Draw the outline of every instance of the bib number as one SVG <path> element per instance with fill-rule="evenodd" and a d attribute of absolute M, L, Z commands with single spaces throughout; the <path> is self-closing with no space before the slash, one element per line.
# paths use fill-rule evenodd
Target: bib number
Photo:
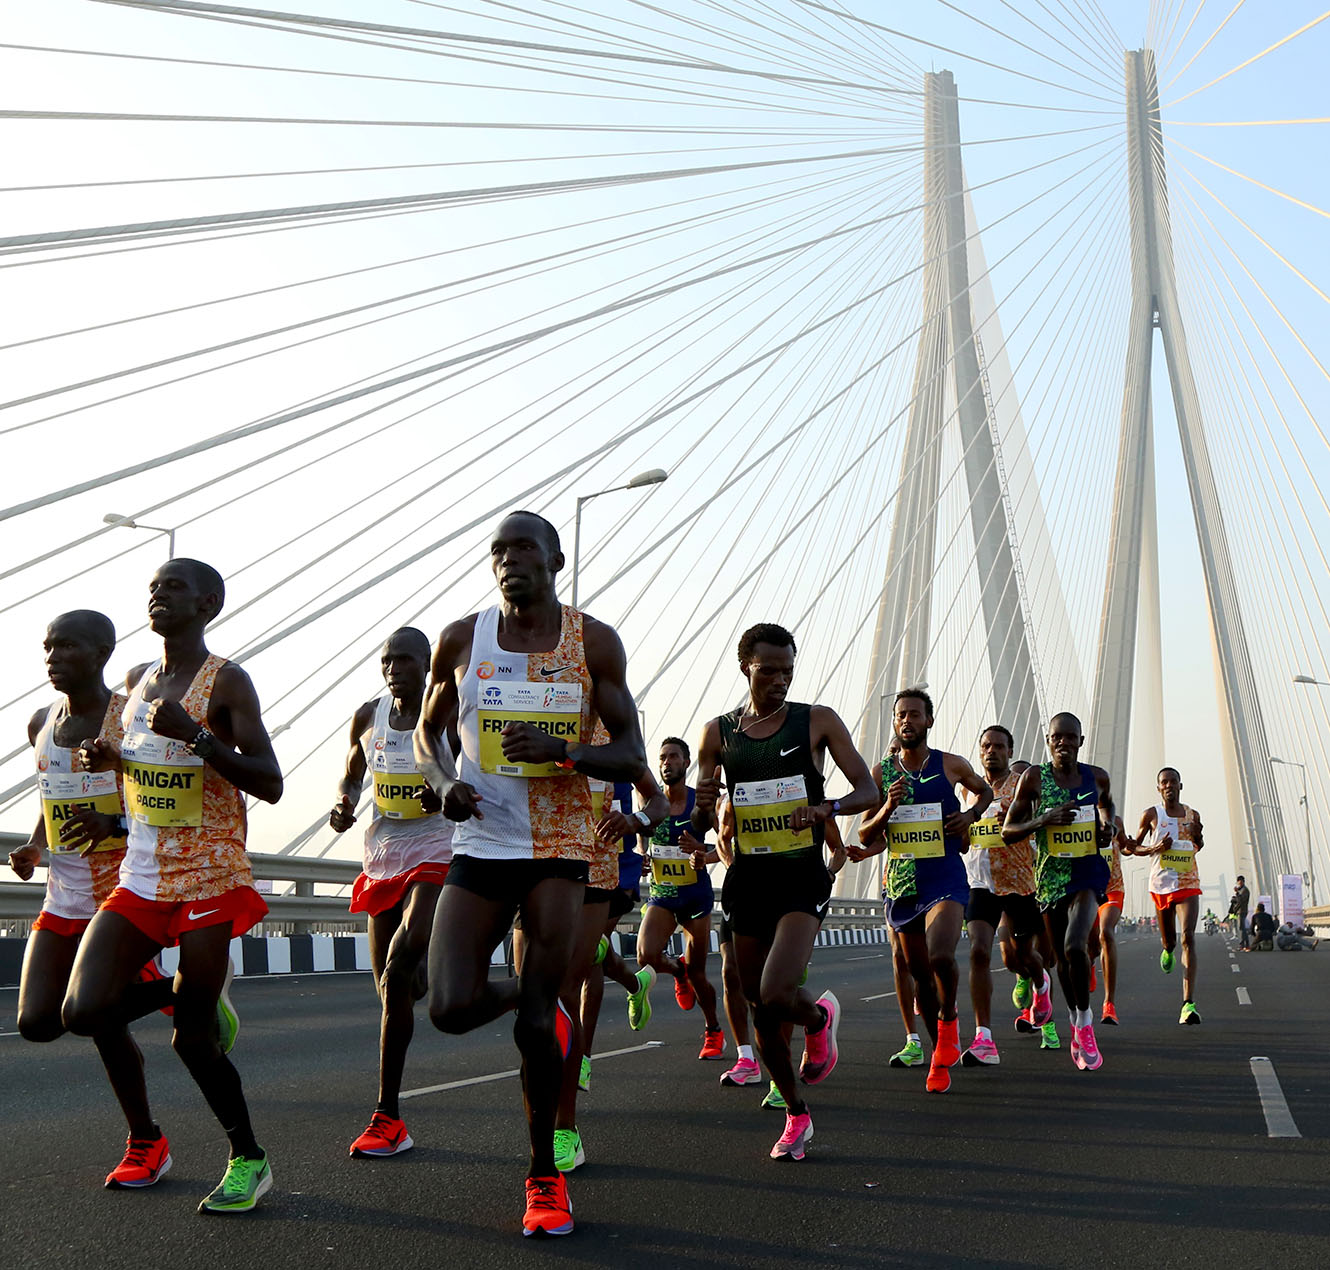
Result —
<path fill-rule="evenodd" d="M 1175 845 L 1164 851 L 1159 857 L 1161 868 L 1179 873 L 1186 873 L 1191 871 L 1194 859 L 1194 848 Z"/>
<path fill-rule="evenodd" d="M 691 857 L 685 854 L 676 846 L 652 844 L 651 849 L 652 880 L 658 885 L 670 885 L 680 889 L 698 883 L 698 875 L 691 862 Z"/>
<path fill-rule="evenodd" d="M 971 849 L 990 849 L 1004 845 L 1001 832 L 1004 818 L 995 816 L 981 819 L 975 822 L 969 830 L 969 845 Z"/>
<path fill-rule="evenodd" d="M 1073 824 L 1048 827 L 1048 854 L 1058 858 L 1077 858 L 1094 855 L 1098 851 L 1097 838 L 1097 810 L 1093 807 L 1081 807 L 1076 809 Z"/>
<path fill-rule="evenodd" d="M 125 737 L 122 747 L 123 770 L 126 808 L 129 816 L 141 823 L 156 827 L 197 827 L 202 826 L 203 760 L 193 755 L 183 742 L 144 733 Z"/>
<path fill-rule="evenodd" d="M 40 773 L 38 780 L 47 845 L 52 854 L 77 853 L 78 848 L 62 844 L 59 831 L 65 822 L 80 811 L 94 811 L 117 817 L 122 814 L 122 805 L 114 771 L 81 773 Z M 123 839 L 107 839 L 93 848 L 94 853 L 123 848 Z"/>
<path fill-rule="evenodd" d="M 805 778 L 801 775 L 763 782 L 737 782 L 733 792 L 733 805 L 736 823 L 736 841 L 739 852 L 750 855 L 775 854 L 814 848 L 814 840 L 811 828 L 793 829 L 791 821 L 794 808 L 808 806 Z"/>
<path fill-rule="evenodd" d="M 941 857 L 945 855 L 945 846 L 941 803 L 900 805 L 893 813 L 887 825 L 888 848 L 891 857 L 916 860 Z"/>
<path fill-rule="evenodd" d="M 556 764 L 512 762 L 503 754 L 501 730 L 509 723 L 522 722 L 530 724 L 571 745 L 581 741 L 582 687 L 580 683 L 545 684 L 525 682 L 521 683 L 487 684 L 481 688 L 478 713 L 480 769 L 488 774 L 541 779 L 564 773 Z"/>

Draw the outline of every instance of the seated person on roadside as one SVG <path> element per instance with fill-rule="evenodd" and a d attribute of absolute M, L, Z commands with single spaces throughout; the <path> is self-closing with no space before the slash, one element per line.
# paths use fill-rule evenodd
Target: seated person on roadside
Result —
<path fill-rule="evenodd" d="M 1251 930 L 1251 942 L 1253 950 L 1271 950 L 1273 946 L 1272 942 L 1276 929 L 1276 924 L 1272 915 L 1267 912 L 1263 902 L 1258 902 L 1256 909 L 1252 917 Z"/>

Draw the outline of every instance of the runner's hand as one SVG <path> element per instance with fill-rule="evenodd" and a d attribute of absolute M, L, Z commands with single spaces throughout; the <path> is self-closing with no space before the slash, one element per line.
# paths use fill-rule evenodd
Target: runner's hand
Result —
<path fill-rule="evenodd" d="M 27 843 L 9 853 L 9 864 L 14 873 L 23 881 L 30 880 L 41 859 L 41 848 L 31 843 Z"/>
<path fill-rule="evenodd" d="M 86 855 L 110 837 L 119 836 L 119 818 L 98 811 L 82 810 L 67 818 L 61 825 L 59 832 L 61 846 L 65 848 L 76 847 L 81 855 Z"/>
<path fill-rule="evenodd" d="M 944 835 L 952 837 L 968 835 L 968 831 L 978 818 L 972 810 L 960 810 L 946 817 L 943 826 Z"/>
<path fill-rule="evenodd" d="M 621 810 L 615 808 L 606 810 L 595 830 L 596 836 L 605 843 L 613 843 L 629 835 L 635 834 L 642 827 L 639 821 L 624 814 Z"/>
<path fill-rule="evenodd" d="M 451 820 L 462 822 L 472 818 L 483 821 L 484 815 L 479 809 L 479 805 L 484 799 L 472 786 L 460 781 L 451 782 L 443 796 L 442 805 L 445 816 Z"/>
<path fill-rule="evenodd" d="M 1154 854 L 1160 854 L 1172 846 L 1174 841 L 1172 837 L 1171 833 L 1166 832 L 1160 840 L 1154 844 Z"/>
<path fill-rule="evenodd" d="M 791 814 L 791 828 L 797 831 L 824 823 L 831 814 L 830 807 L 826 802 L 816 805 L 795 807 Z"/>
<path fill-rule="evenodd" d="M 846 848 L 846 854 L 851 861 L 857 863 L 881 854 L 887 848 L 887 841 L 884 835 L 879 834 L 863 844 L 848 844 Z"/>
<path fill-rule="evenodd" d="M 92 771 L 107 770 L 113 767 L 116 754 L 108 743 L 98 738 L 89 738 L 82 741 L 75 752 L 73 765 L 76 771 Z"/>
<path fill-rule="evenodd" d="M 329 815 L 329 824 L 334 831 L 340 834 L 349 829 L 356 821 L 352 800 L 346 795 L 342 795 L 339 801 L 332 808 Z"/>
<path fill-rule="evenodd" d="M 198 734 L 201 725 L 191 717 L 177 701 L 168 701 L 158 698 L 149 704 L 145 718 L 148 727 L 156 734 L 172 739 L 183 741 L 191 741 Z"/>
<path fill-rule="evenodd" d="M 1077 809 L 1076 804 L 1071 801 L 1050 809 L 1039 818 L 1039 823 L 1043 826 L 1065 826 L 1074 823 Z"/>
<path fill-rule="evenodd" d="M 442 809 L 442 801 L 436 792 L 427 784 L 422 784 L 418 799 L 422 809 L 427 815 L 435 814 Z"/>
<path fill-rule="evenodd" d="M 699 779 L 695 793 L 695 807 L 710 816 L 714 816 L 715 809 L 723 783 L 723 770 L 720 765 L 716 765 L 711 777 Z"/>
<path fill-rule="evenodd" d="M 515 763 L 554 763 L 563 760 L 565 753 L 565 742 L 533 724 L 522 721 L 514 721 L 504 725 L 500 734 L 501 747 L 506 760 Z"/>

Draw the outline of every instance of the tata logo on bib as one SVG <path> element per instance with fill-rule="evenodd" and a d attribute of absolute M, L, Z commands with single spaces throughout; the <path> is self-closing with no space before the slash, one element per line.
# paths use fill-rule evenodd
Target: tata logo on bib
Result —
<path fill-rule="evenodd" d="M 487 680 L 493 677 L 496 673 L 496 667 L 494 663 L 486 661 L 479 664 L 476 671 L 477 677 L 483 680 Z"/>
<path fill-rule="evenodd" d="M 485 704 L 494 704 L 501 703 L 503 698 L 502 690 L 496 686 L 488 686 L 482 694 L 482 702 Z"/>

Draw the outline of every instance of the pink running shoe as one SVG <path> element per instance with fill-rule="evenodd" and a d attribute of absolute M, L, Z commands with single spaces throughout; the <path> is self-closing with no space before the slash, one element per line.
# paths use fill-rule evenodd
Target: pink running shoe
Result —
<path fill-rule="evenodd" d="M 1033 1023 L 1040 1028 L 1051 1019 L 1053 1010 L 1051 995 L 1051 977 L 1045 970 L 1041 985 L 1037 986 L 1032 1017 Z"/>
<path fill-rule="evenodd" d="M 772 1148 L 770 1154 L 772 1159 L 777 1160 L 786 1159 L 799 1161 L 804 1158 L 806 1146 L 813 1136 L 813 1127 L 809 1113 L 795 1115 L 787 1111 L 785 1129 L 781 1137 Z"/>
<path fill-rule="evenodd" d="M 818 999 L 817 1004 L 826 1012 L 827 1024 L 818 1032 L 805 1035 L 805 1047 L 800 1069 L 800 1077 L 806 1085 L 819 1083 L 831 1074 L 838 1061 L 837 1035 L 841 1012 L 837 998 L 828 990 Z"/>
<path fill-rule="evenodd" d="M 977 1033 L 971 1045 L 964 1053 L 961 1060 L 963 1065 L 969 1067 L 984 1065 L 999 1065 L 1000 1059 L 997 1047 L 992 1039 L 984 1039 Z"/>
<path fill-rule="evenodd" d="M 1083 1070 L 1096 1070 L 1102 1066 L 1102 1056 L 1098 1050 L 1092 1024 L 1087 1024 L 1078 1029 L 1073 1029 L 1073 1053 L 1078 1066 Z"/>
<path fill-rule="evenodd" d="M 740 1057 L 733 1067 L 721 1075 L 720 1080 L 721 1085 L 738 1086 L 748 1085 L 761 1082 L 761 1071 L 759 1063 L 755 1060 Z"/>

